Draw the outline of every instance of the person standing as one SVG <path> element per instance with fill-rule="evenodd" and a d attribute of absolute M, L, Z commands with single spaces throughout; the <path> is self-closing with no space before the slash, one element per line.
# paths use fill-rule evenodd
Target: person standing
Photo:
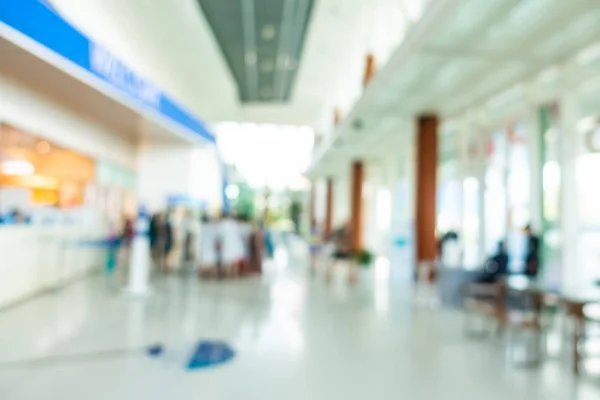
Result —
<path fill-rule="evenodd" d="M 168 223 L 170 224 L 171 236 L 170 250 L 166 255 L 165 272 L 171 272 L 180 266 L 184 248 L 185 237 L 183 220 L 180 209 L 173 208 L 168 211 Z"/>
<path fill-rule="evenodd" d="M 241 272 L 243 273 L 247 273 L 251 272 L 251 246 L 252 226 L 249 220 L 246 216 L 240 216 L 237 220 L 240 232 L 244 250 L 242 259 L 240 264 Z"/>
<path fill-rule="evenodd" d="M 202 218 L 202 224 L 200 237 L 199 260 L 199 274 L 201 278 L 211 278 L 217 276 L 218 252 L 217 248 L 219 239 L 218 222 L 210 219 L 208 215 L 204 214 Z"/>
<path fill-rule="evenodd" d="M 162 267 L 163 263 L 163 258 L 165 247 L 164 243 L 165 237 L 165 224 L 161 213 L 155 213 L 151 218 L 150 222 L 149 233 L 150 244 L 151 252 L 151 256 L 153 261 L 155 265 Z"/>
<path fill-rule="evenodd" d="M 197 257 L 197 239 L 200 233 L 200 229 L 201 229 L 199 221 L 193 210 L 187 209 L 183 221 L 183 259 L 185 268 L 189 269 L 193 268 Z"/>
<path fill-rule="evenodd" d="M 487 260 L 485 265 L 483 274 L 477 280 L 478 283 L 491 283 L 489 284 L 497 283 L 509 274 L 508 266 L 509 264 L 509 256 L 507 251 L 506 244 L 502 239 L 498 244 L 497 251 L 494 255 Z"/>
<path fill-rule="evenodd" d="M 527 246 L 525 262 L 525 275 L 534 278 L 536 277 L 539 271 L 540 257 L 540 240 L 539 236 L 535 235 L 533 232 L 531 225 L 527 225 L 524 229 L 527 237 Z"/>
<path fill-rule="evenodd" d="M 225 275 L 231 278 L 236 278 L 239 274 L 239 268 L 240 264 L 243 259 L 245 252 L 243 240 L 243 236 L 239 222 L 229 214 L 225 213 L 222 218 L 219 225 L 219 230 L 221 241 L 221 259 L 222 265 Z"/>
<path fill-rule="evenodd" d="M 264 239 L 262 231 L 258 223 L 254 223 L 252 227 L 251 237 L 250 244 L 250 261 L 251 269 L 252 273 L 261 274 L 262 272 L 263 249 L 264 247 Z"/>
<path fill-rule="evenodd" d="M 311 222 L 309 243 L 310 249 L 310 263 L 311 261 L 310 270 L 311 274 L 315 275 L 316 271 L 317 257 L 319 252 L 321 248 L 321 241 L 322 235 L 318 227 L 316 219 L 312 219 Z"/>

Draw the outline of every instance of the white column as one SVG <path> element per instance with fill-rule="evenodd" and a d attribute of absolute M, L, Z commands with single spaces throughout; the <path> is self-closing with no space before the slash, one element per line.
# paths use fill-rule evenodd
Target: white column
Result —
<path fill-rule="evenodd" d="M 390 229 L 390 243 L 389 256 L 391 272 L 394 279 L 409 280 L 413 278 L 415 267 L 414 229 L 415 209 L 414 201 L 415 195 L 414 183 L 415 179 L 415 150 L 414 146 L 415 130 L 405 133 L 409 135 L 404 146 L 394 156 L 394 161 L 390 166 L 394 172 L 391 177 L 392 218 Z"/>
<path fill-rule="evenodd" d="M 468 175 L 467 160 L 468 155 L 469 127 L 470 122 L 468 117 L 466 114 L 460 121 L 460 126 L 458 131 L 456 140 L 457 146 L 458 179 L 460 187 L 459 194 L 459 200 L 458 198 L 460 216 L 457 228 L 458 232 L 463 232 L 465 209 L 464 182 Z"/>
<path fill-rule="evenodd" d="M 130 251 L 128 284 L 126 289 L 126 293 L 135 296 L 145 296 L 149 294 L 150 260 L 149 225 L 149 216 L 145 207 L 141 206 L 135 223 L 135 235 L 130 247 Z"/>
<path fill-rule="evenodd" d="M 318 179 L 311 182 L 314 186 L 314 202 L 315 200 L 314 209 L 314 217 L 319 227 L 323 226 L 325 220 L 326 206 L 326 183 L 325 179 Z"/>
<path fill-rule="evenodd" d="M 350 172 L 350 167 L 349 165 L 346 172 L 334 177 L 333 194 L 333 205 L 332 228 L 335 229 L 350 221 L 350 204 L 351 196 L 349 176 Z"/>
<path fill-rule="evenodd" d="M 560 216 L 562 244 L 562 274 L 563 284 L 567 286 L 577 284 L 580 278 L 579 264 L 577 258 L 577 234 L 578 222 L 577 199 L 576 172 L 577 144 L 577 124 L 580 112 L 576 74 L 576 66 L 570 62 L 563 67 L 563 87 L 560 111 L 561 119 L 560 145 L 561 151 L 560 157 L 561 169 L 561 212 Z"/>
<path fill-rule="evenodd" d="M 383 180 L 384 178 L 385 185 L 389 198 L 389 212 L 387 224 L 387 231 L 384 238 L 384 249 L 385 255 L 389 257 L 390 252 L 393 246 L 394 234 L 393 230 L 394 222 L 394 211 L 395 197 L 397 189 L 399 161 L 395 154 L 389 157 L 385 160 L 384 173 Z"/>
<path fill-rule="evenodd" d="M 380 226 L 380 212 L 385 211 L 378 209 L 379 196 L 383 180 L 383 166 L 380 162 L 371 161 L 366 164 L 366 184 L 363 189 L 363 194 L 366 220 L 365 221 L 365 243 L 368 249 L 372 250 L 377 254 L 383 254 L 384 250 L 383 244 L 385 232 L 385 227 Z"/>
<path fill-rule="evenodd" d="M 528 130 L 527 137 L 527 146 L 529 150 L 530 159 L 530 207 L 531 223 L 535 232 L 541 232 L 543 225 L 543 215 L 542 204 L 543 184 L 542 147 L 542 139 L 539 106 L 537 103 L 536 86 L 533 84 L 527 87 L 527 102 L 526 125 Z"/>
<path fill-rule="evenodd" d="M 481 263 L 483 263 L 486 257 L 486 206 L 485 201 L 486 181 L 485 177 L 486 171 L 486 136 L 482 127 L 482 114 L 479 110 L 474 118 L 474 134 L 477 135 L 478 141 L 477 179 L 479 183 L 479 245 L 478 258 Z"/>

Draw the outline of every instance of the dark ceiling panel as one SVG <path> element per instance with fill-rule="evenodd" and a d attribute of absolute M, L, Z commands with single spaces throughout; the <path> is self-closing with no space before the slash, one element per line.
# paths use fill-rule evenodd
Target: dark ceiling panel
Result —
<path fill-rule="evenodd" d="M 241 102 L 286 102 L 290 100 L 294 84 L 311 15 L 315 0 L 198 0 L 237 84 Z"/>

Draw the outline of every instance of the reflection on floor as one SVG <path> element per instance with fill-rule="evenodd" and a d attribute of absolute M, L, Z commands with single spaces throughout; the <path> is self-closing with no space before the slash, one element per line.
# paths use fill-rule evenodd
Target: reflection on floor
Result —
<path fill-rule="evenodd" d="M 498 400 L 591 400 L 600 398 L 598 379 L 581 378 L 577 382 L 559 360 L 551 360 L 538 369 L 520 369 L 507 361 L 502 340 L 470 341 L 463 338 L 461 314 L 439 309 L 426 292 L 413 293 L 408 283 L 395 280 L 384 263 L 364 275 L 358 287 L 348 288 L 342 278 L 328 286 L 320 276 L 310 279 L 302 263 L 292 259 L 290 267 L 286 267 L 287 256 L 280 253 L 264 277 L 232 282 L 199 283 L 196 279 L 173 276 L 156 282 L 153 296 L 144 301 L 129 300 L 108 292 L 101 277 L 95 277 L 54 294 L 40 298 L 0 315 L 0 399 L 16 400 L 51 398 L 66 400 L 127 399 L 266 399 L 307 400 L 317 399 Z M 211 369 L 188 371 L 185 366 L 196 342 L 205 339 L 223 340 L 231 344 L 238 356 L 231 362 Z M 161 357 L 152 358 L 143 352 L 144 346 L 157 342 L 164 343 L 166 351 Z M 4 361 L 35 359 L 53 356 L 62 357 L 45 363 L 10 365 Z M 63 356 L 94 353 L 95 357 L 67 358 Z"/>

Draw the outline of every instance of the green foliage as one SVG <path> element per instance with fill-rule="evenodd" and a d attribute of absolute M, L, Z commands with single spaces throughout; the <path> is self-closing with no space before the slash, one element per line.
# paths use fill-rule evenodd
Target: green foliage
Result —
<path fill-rule="evenodd" d="M 375 258 L 373 253 L 368 250 L 364 249 L 355 253 L 355 257 L 358 264 L 362 267 L 366 268 L 370 267 L 373 263 L 374 259 Z"/>

